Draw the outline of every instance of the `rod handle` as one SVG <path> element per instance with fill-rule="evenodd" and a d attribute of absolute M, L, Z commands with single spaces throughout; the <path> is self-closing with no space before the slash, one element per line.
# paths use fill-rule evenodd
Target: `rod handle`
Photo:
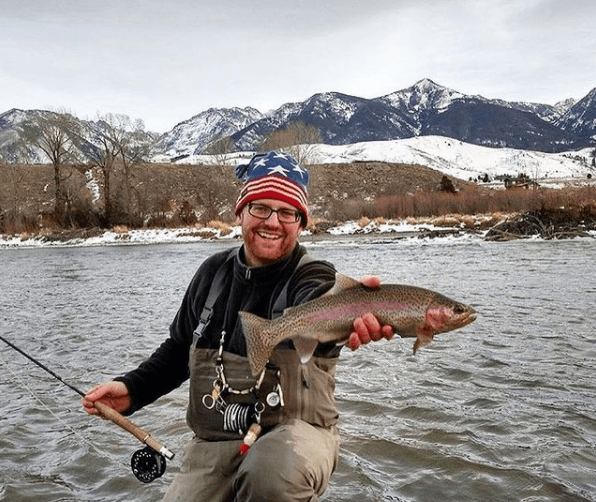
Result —
<path fill-rule="evenodd" d="M 94 405 L 104 417 L 108 419 L 126 431 L 132 434 L 140 441 L 163 455 L 170 460 L 174 458 L 175 454 L 168 449 L 163 445 L 151 437 L 149 433 L 134 424 L 128 419 L 112 408 L 98 401 L 95 401 Z"/>

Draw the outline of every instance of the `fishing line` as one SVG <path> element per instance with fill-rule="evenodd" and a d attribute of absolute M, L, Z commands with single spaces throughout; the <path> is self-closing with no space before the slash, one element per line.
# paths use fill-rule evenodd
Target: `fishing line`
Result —
<path fill-rule="evenodd" d="M 149 433 L 135 425 L 115 410 L 100 401 L 96 401 L 94 405 L 99 412 L 106 418 L 133 435 L 147 446 L 135 452 L 131 459 L 131 467 L 134 474 L 141 482 L 148 483 L 164 474 L 166 466 L 166 458 L 171 459 L 176 455 L 163 445 L 151 437 Z M 84 397 L 85 395 L 82 391 L 67 382 L 39 361 L 0 335 L 0 339 L 8 345 L 78 394 Z"/>
<path fill-rule="evenodd" d="M 96 452 L 113 462 L 117 462 L 114 458 L 106 452 L 100 449 L 75 429 L 56 413 L 26 384 L 6 361 L 0 352 L 0 360 L 5 368 L 7 368 L 19 385 L 23 388 L 46 410 L 66 428 L 72 432 L 76 437 L 89 446 Z"/>
<path fill-rule="evenodd" d="M 10 342 L 0 335 L 0 339 L 12 348 L 36 364 L 54 377 L 65 385 L 73 390 L 83 397 L 85 397 L 85 393 L 80 390 L 67 382 L 54 372 L 48 368 L 39 361 L 34 358 L 25 352 L 15 345 Z"/>

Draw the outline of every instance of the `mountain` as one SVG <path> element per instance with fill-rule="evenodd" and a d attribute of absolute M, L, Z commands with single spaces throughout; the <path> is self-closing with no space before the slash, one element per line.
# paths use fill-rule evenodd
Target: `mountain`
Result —
<path fill-rule="evenodd" d="M 254 150 L 267 135 L 276 130 L 286 127 L 289 123 L 298 121 L 317 128 L 320 132 L 324 143 L 336 145 L 373 140 L 386 140 L 413 135 L 412 128 L 399 111 L 394 109 L 391 105 L 379 100 L 370 100 L 333 92 L 314 95 L 304 102 L 284 105 L 271 115 L 263 118 L 232 135 L 232 139 L 239 150 Z"/>
<path fill-rule="evenodd" d="M 250 107 L 222 109 L 211 108 L 177 125 L 169 132 L 162 135 L 154 144 L 160 155 L 153 158 L 162 161 L 173 161 L 213 150 L 220 139 L 231 139 L 239 151 L 255 151 L 268 135 L 297 121 L 317 128 L 325 145 L 346 145 L 369 141 L 386 141 L 428 136 L 443 136 L 475 145 L 557 153 L 596 145 L 596 88 L 580 101 L 564 100 L 554 105 L 508 101 L 464 94 L 437 84 L 429 79 L 423 79 L 412 86 L 378 98 L 368 99 L 335 92 L 319 93 L 302 102 L 284 104 L 278 109 L 266 114 Z M 12 162 L 23 161 L 20 124 L 41 111 L 12 110 L 0 115 L 0 160 Z M 97 124 L 87 122 L 87 130 L 97 128 Z M 91 144 L 95 141 L 92 134 L 89 138 Z"/>
<path fill-rule="evenodd" d="M 291 122 L 300 121 L 319 129 L 325 144 L 337 145 L 369 141 L 379 141 L 429 135 L 442 135 L 479 145 L 525 149 L 552 152 L 587 146 L 586 137 L 578 138 L 574 133 L 554 123 L 565 109 L 563 103 L 557 106 L 486 99 L 480 96 L 468 96 L 439 85 L 428 79 L 423 79 L 411 87 L 379 98 L 365 99 L 338 93 L 318 93 L 302 103 L 285 105 L 270 115 L 233 134 L 232 138 L 239 150 L 257 150 L 260 142 L 272 131 L 285 127 Z"/>
<path fill-rule="evenodd" d="M 28 132 L 41 126 L 48 134 L 56 128 L 68 127 L 71 132 L 68 135 L 70 142 L 64 146 L 73 153 L 69 157 L 69 162 L 85 163 L 101 155 L 106 138 L 115 137 L 122 139 L 127 138 L 127 143 L 132 150 L 142 145 L 147 145 L 148 149 L 158 140 L 158 136 L 153 133 L 145 131 L 142 122 L 132 120 L 125 115 L 109 114 L 95 121 L 82 120 L 68 114 L 43 110 L 26 110 L 12 109 L 0 115 L 0 162 L 15 163 L 48 163 L 48 157 L 41 148 L 26 138 Z"/>
<path fill-rule="evenodd" d="M 512 107 L 498 105 L 481 99 L 469 98 L 462 98 L 454 101 L 444 112 L 432 115 L 423 126 L 422 135 L 444 136 L 460 140 L 471 144 L 498 147 L 506 147 L 519 149 L 552 152 L 571 149 L 577 145 L 576 139 L 573 135 L 542 119 L 535 114 Z"/>
<path fill-rule="evenodd" d="M 27 123 L 34 122 L 49 116 L 50 112 L 39 110 L 26 110 L 12 109 L 0 115 L 0 161 L 7 162 L 37 162 L 42 159 L 44 154 L 32 145 L 31 145 L 21 139 L 25 137 Z"/>
<path fill-rule="evenodd" d="M 570 107 L 562 117 L 555 122 L 558 127 L 578 137 L 589 141 L 591 136 L 593 145 L 595 143 L 596 127 L 596 87 L 584 98 Z"/>
<path fill-rule="evenodd" d="M 243 108 L 219 109 L 211 108 L 177 125 L 169 132 L 161 136 L 156 145 L 156 149 L 166 156 L 173 157 L 180 157 L 204 153 L 207 148 L 219 139 L 230 136 L 239 130 L 263 118 L 263 114 L 254 108 L 247 107 Z"/>

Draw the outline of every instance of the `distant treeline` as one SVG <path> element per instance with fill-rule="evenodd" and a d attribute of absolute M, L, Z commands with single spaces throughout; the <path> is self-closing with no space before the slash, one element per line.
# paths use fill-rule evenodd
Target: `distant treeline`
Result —
<path fill-rule="evenodd" d="M 127 175 L 121 166 L 111 171 L 109 201 L 106 207 L 106 191 L 99 168 L 86 165 L 66 165 L 61 168 L 62 205 L 57 213 L 54 168 L 50 165 L 0 165 L 0 234 L 49 233 L 70 229 L 109 228 L 124 226 L 130 228 L 202 226 L 214 221 L 234 223 L 233 207 L 238 190 L 233 167 L 224 165 L 139 164 Z M 453 180 L 434 171 L 420 167 L 380 163 L 368 165 L 356 164 L 311 166 L 313 180 L 311 184 L 312 224 L 324 227 L 332 223 L 352 220 L 384 218 L 393 220 L 450 215 L 470 215 L 517 212 L 594 204 L 596 199 L 596 187 L 553 190 L 530 185 L 494 190 L 477 184 Z"/>

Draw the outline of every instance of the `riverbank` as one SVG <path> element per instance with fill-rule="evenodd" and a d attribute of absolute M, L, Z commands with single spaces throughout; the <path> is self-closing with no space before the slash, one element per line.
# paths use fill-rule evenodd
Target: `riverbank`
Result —
<path fill-rule="evenodd" d="M 312 242 L 361 240 L 389 241 L 407 239 L 469 238 L 483 240 L 502 241 L 527 238 L 555 239 L 588 237 L 596 239 L 596 202 L 578 209 L 565 209 L 529 211 L 524 213 L 479 215 L 451 215 L 434 218 L 411 218 L 395 221 L 378 218 L 374 220 L 363 218 L 358 221 L 335 223 L 320 221 L 312 222 L 302 235 L 301 242 Z M 15 248 L 94 246 L 183 243 L 206 241 L 230 241 L 241 240 L 240 227 L 216 222 L 206 225 L 175 228 L 130 229 L 122 226 L 107 230 L 98 228 L 69 230 L 12 235 L 0 235 L 0 249 Z"/>

